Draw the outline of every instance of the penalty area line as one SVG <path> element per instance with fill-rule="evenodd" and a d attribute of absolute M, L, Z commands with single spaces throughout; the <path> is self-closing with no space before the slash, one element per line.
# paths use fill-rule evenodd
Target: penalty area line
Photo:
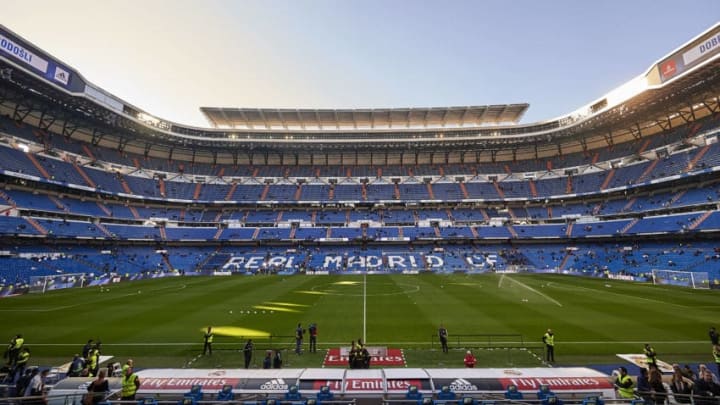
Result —
<path fill-rule="evenodd" d="M 514 279 L 509 277 L 505 277 L 504 273 L 501 278 L 501 281 L 506 278 L 506 279 L 516 283 L 529 290 L 539 295 L 553 303 L 561 307 L 562 307 L 562 304 L 558 301 L 539 291 L 531 287 L 526 284 Z"/>
<path fill-rule="evenodd" d="M 630 299 L 634 299 L 638 300 L 651 302 L 675 306 L 683 308 L 693 308 L 685 305 L 664 301 L 628 294 L 611 291 L 607 288 L 603 289 L 599 289 L 581 286 L 568 286 L 559 282 L 560 288 L 567 289 L 581 289 L 596 292 L 601 294 L 605 294 L 618 296 Z M 550 282 L 557 286 L 559 284 L 557 283 Z"/>

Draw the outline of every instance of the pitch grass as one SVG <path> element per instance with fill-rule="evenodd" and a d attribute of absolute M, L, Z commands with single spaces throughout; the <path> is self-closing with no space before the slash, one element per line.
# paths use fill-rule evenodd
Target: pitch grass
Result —
<path fill-rule="evenodd" d="M 330 276 L 277 276 L 193 277 L 141 281 L 114 285 L 102 293 L 100 287 L 55 291 L 0 300 L 0 327 L 8 341 L 15 333 L 22 333 L 31 349 L 33 364 L 56 365 L 69 361 L 88 339 L 102 340 L 104 354 L 114 355 L 120 362 L 132 356 L 139 367 L 242 367 L 242 356 L 239 350 L 247 338 L 240 336 L 215 336 L 214 356 L 201 357 L 203 328 L 229 326 L 271 333 L 274 338 L 256 338 L 256 351 L 252 366 L 259 368 L 265 348 L 284 349 L 286 367 L 321 367 L 325 348 L 344 346 L 363 335 L 363 282 L 367 282 L 367 344 L 404 348 L 408 367 L 461 367 L 465 349 L 473 349 L 482 367 L 540 366 L 541 336 L 548 327 L 556 331 L 556 365 L 578 365 L 617 362 L 616 353 L 640 353 L 645 342 L 655 346 L 660 359 L 671 362 L 713 362 L 707 334 L 708 327 L 717 323 L 720 295 L 716 292 L 556 275 L 449 275 L 425 274 L 421 275 Z M 305 327 L 316 321 L 319 331 L 319 352 L 295 355 L 293 334 L 298 321 Z M 440 322 L 448 327 L 452 352 L 443 355 L 435 337 Z M 514 348 L 486 350 L 489 341 L 491 346 L 510 346 Z M 505 334 L 511 337 L 489 338 L 481 334 Z M 514 343 L 493 344 L 496 339 Z"/>

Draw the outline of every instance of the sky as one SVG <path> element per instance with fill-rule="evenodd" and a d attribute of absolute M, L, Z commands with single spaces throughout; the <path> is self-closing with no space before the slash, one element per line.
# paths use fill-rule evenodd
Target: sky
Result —
<path fill-rule="evenodd" d="M 447 1 L 371 0 L 278 0 L 242 1 L 220 0 L 63 0 L 3 0 L 0 6 L 0 23 L 79 71 L 87 80 L 157 117 L 188 125 L 209 126 L 198 107 L 277 108 L 378 108 L 436 107 L 530 103 L 522 123 L 544 121 L 572 112 L 645 71 L 658 60 L 720 20 L 720 0 L 612 0 L 596 1 L 566 0 Z"/>

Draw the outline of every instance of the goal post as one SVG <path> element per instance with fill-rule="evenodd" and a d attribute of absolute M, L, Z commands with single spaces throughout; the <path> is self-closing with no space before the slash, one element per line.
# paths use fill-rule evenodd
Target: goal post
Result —
<path fill-rule="evenodd" d="M 669 285 L 682 286 L 697 289 L 709 289 L 710 287 L 709 272 L 689 271 L 678 271 L 672 270 L 652 269 L 652 280 L 654 285 Z"/>
<path fill-rule="evenodd" d="M 83 273 L 67 273 L 69 274 L 64 274 L 44 276 L 32 276 L 30 279 L 30 284 L 29 293 L 44 293 L 50 290 L 79 287 L 84 287 L 86 283 L 86 275 Z"/>

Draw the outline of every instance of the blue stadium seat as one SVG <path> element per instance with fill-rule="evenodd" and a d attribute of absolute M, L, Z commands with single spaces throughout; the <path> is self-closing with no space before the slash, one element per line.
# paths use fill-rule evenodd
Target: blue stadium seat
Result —
<path fill-rule="evenodd" d="M 541 405 L 563 405 L 563 401 L 559 398 L 553 393 L 545 396 L 541 401 Z"/>
<path fill-rule="evenodd" d="M 545 384 L 541 384 L 537 393 L 537 398 L 540 400 L 546 399 L 545 398 L 550 395 L 555 395 L 551 390 L 549 385 Z"/>
<path fill-rule="evenodd" d="M 323 386 L 319 391 L 316 396 L 317 400 L 322 401 L 333 400 L 334 396 L 334 395 L 331 391 L 329 386 Z"/>
<path fill-rule="evenodd" d="M 583 399 L 582 404 L 583 405 L 603 405 L 605 404 L 603 399 L 602 398 L 602 397 L 595 395 L 591 395 L 593 396 L 587 396 Z"/>
<path fill-rule="evenodd" d="M 190 391 L 184 394 L 184 398 L 191 398 L 194 402 L 201 401 L 203 400 L 203 396 L 204 396 L 201 385 L 193 385 L 190 390 Z M 184 405 L 189 405 L 187 404 L 181 404 Z"/>
<path fill-rule="evenodd" d="M 405 395 L 405 398 L 411 400 L 421 400 L 423 397 L 418 388 L 416 385 L 409 385 L 408 390 Z"/>
<path fill-rule="evenodd" d="M 217 401 L 233 401 L 235 397 L 232 385 L 225 384 L 223 387 L 218 393 L 216 397 Z"/>
<path fill-rule="evenodd" d="M 291 385 L 288 390 L 285 394 L 285 397 L 284 395 L 286 401 L 300 401 L 302 400 L 302 396 L 297 385 Z"/>
<path fill-rule="evenodd" d="M 508 385 L 504 394 L 504 398 L 511 400 L 522 400 L 523 398 L 523 394 L 518 389 L 516 385 Z"/>
<path fill-rule="evenodd" d="M 440 400 L 452 400 L 456 399 L 456 393 L 452 391 L 451 390 L 449 386 L 442 386 L 440 390 L 439 390 L 437 394 L 437 398 Z"/>
<path fill-rule="evenodd" d="M 156 398 L 152 397 L 146 397 L 141 399 L 136 403 L 139 405 L 157 405 L 158 403 Z"/>

